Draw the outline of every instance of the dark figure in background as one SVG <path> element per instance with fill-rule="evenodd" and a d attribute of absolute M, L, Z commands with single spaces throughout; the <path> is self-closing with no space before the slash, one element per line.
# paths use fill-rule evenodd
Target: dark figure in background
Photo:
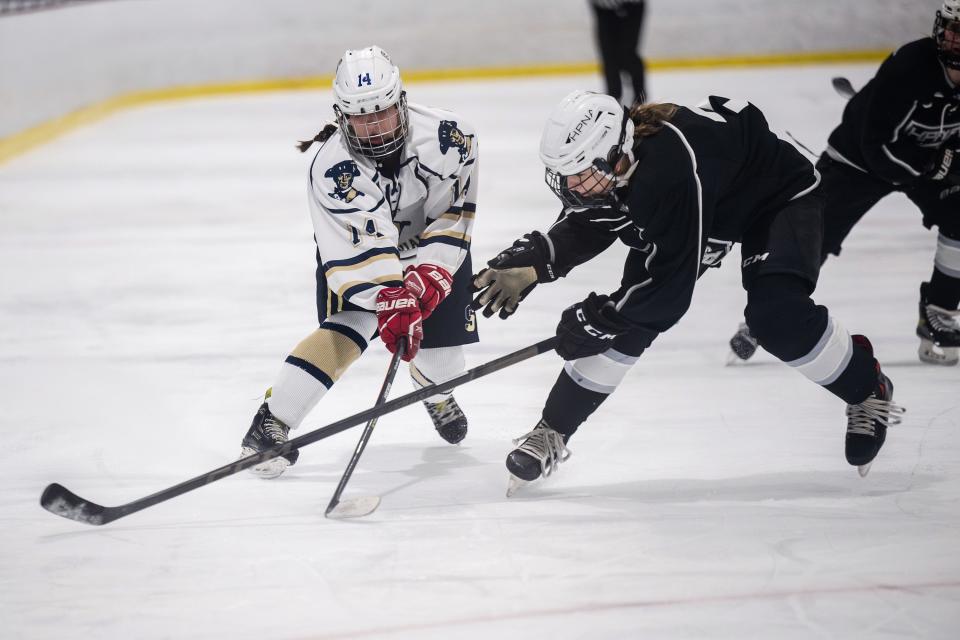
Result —
<path fill-rule="evenodd" d="M 633 91 L 633 102 L 643 102 L 645 94 L 645 64 L 639 53 L 639 47 L 646 5 L 645 0 L 591 0 L 590 4 L 596 19 L 596 33 L 598 48 L 601 55 L 607 94 L 622 102 L 623 91 L 621 73 L 630 75 Z"/>

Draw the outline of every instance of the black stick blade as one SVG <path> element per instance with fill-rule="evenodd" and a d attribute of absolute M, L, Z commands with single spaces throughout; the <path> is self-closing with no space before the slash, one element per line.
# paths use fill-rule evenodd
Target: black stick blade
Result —
<path fill-rule="evenodd" d="M 832 80 L 832 84 L 836 92 L 842 97 L 846 99 L 852 98 L 856 93 L 856 91 L 849 80 L 844 77 L 834 77 Z"/>
<path fill-rule="evenodd" d="M 92 525 L 101 525 L 114 519 L 108 517 L 108 509 L 98 504 L 86 501 L 59 484 L 54 483 L 47 486 L 40 499 L 40 503 L 43 508 L 56 515 L 72 520 Z"/>

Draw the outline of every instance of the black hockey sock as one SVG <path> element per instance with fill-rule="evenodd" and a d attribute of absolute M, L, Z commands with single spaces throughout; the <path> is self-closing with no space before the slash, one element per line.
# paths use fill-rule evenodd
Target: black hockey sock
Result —
<path fill-rule="evenodd" d="M 826 389 L 843 400 L 848 404 L 858 404 L 866 400 L 877 387 L 879 366 L 873 355 L 872 347 L 867 339 L 861 335 L 851 335 L 853 346 L 852 354 L 849 362 L 833 383 L 823 385 Z"/>
<path fill-rule="evenodd" d="M 577 384 L 565 371 L 561 372 L 549 395 L 542 414 L 545 422 L 553 429 L 564 435 L 565 441 L 569 439 L 576 431 L 579 426 L 584 422 L 609 395 L 589 390 Z"/>
<path fill-rule="evenodd" d="M 929 281 L 923 289 L 926 296 L 926 302 L 950 311 L 957 309 L 960 304 L 960 278 L 955 278 L 945 274 L 940 271 L 935 267 Z"/>
<path fill-rule="evenodd" d="M 748 304 L 744 314 L 752 334 L 766 350 L 849 404 L 857 404 L 866 399 L 877 385 L 876 363 L 869 342 L 862 336 L 847 337 L 847 332 L 829 314 L 826 308 L 813 302 L 809 296 L 809 287 L 802 279 L 789 275 L 769 275 L 758 278 L 748 291 Z M 836 370 L 833 366 L 845 362 L 842 370 Z"/>

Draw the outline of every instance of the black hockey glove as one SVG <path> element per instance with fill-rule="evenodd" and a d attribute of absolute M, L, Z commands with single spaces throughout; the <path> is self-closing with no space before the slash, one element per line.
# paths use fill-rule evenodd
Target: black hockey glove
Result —
<path fill-rule="evenodd" d="M 539 282 L 550 282 L 557 279 L 549 260 L 549 248 L 546 238 L 540 233 L 535 231 L 525 235 L 488 262 L 488 268 L 484 269 L 474 276 L 471 282 L 471 290 L 478 293 L 471 304 L 473 309 L 484 307 L 482 314 L 486 317 L 490 317 L 498 311 L 501 318 L 505 319 L 515 312 L 519 304 Z"/>
<path fill-rule="evenodd" d="M 623 320 L 608 296 L 591 293 L 585 300 L 564 310 L 556 330 L 558 340 L 555 349 L 564 360 L 574 360 L 598 354 L 609 349 L 614 339 L 629 329 L 629 325 Z"/>
<path fill-rule="evenodd" d="M 960 150 L 945 147 L 939 151 L 933 167 L 929 170 L 926 177 L 933 181 L 945 184 L 956 185 L 960 184 L 960 154 Z"/>

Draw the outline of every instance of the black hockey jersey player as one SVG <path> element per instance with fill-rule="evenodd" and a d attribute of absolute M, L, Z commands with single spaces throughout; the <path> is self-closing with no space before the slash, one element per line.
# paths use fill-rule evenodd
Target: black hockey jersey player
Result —
<path fill-rule="evenodd" d="M 621 316 L 635 327 L 660 334 L 676 323 L 688 308 L 697 278 L 708 268 L 718 264 L 735 242 L 741 242 L 757 229 L 763 237 L 765 225 L 790 201 L 814 190 L 820 179 L 811 163 L 795 148 L 772 133 L 761 111 L 752 104 L 711 96 L 696 108 L 680 107 L 658 133 L 642 138 L 633 151 L 638 162 L 626 186 L 617 191 L 619 208 L 566 210 L 547 233 L 552 253 L 550 260 L 558 277 L 606 249 L 617 238 L 630 247 L 620 288 L 612 297 Z M 811 239 L 812 253 L 806 261 L 814 283 L 819 265 L 819 236 Z"/>
<path fill-rule="evenodd" d="M 928 37 L 906 44 L 888 57 L 875 75 L 847 104 L 841 124 L 830 134 L 827 154 L 833 159 L 850 165 L 893 185 L 910 185 L 931 171 L 937 158 L 937 151 L 946 145 L 960 148 L 960 88 L 951 82 L 939 59 L 936 42 Z"/>

